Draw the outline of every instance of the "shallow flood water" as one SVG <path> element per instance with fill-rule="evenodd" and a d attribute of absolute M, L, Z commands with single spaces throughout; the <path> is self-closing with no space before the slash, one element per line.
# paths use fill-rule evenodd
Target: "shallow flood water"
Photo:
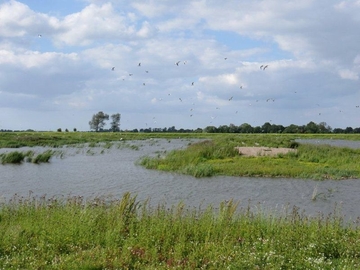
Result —
<path fill-rule="evenodd" d="M 218 206 L 221 202 L 232 199 L 240 202 L 240 207 L 250 207 L 268 211 L 283 212 L 295 206 L 309 215 L 334 213 L 336 208 L 349 219 L 354 220 L 360 216 L 360 183 L 358 179 L 336 181 L 332 180 L 319 181 L 296 179 L 284 179 L 233 177 L 220 176 L 200 179 L 189 176 L 144 169 L 143 167 L 136 165 L 136 161 L 143 156 L 163 154 L 167 151 L 186 147 L 192 140 L 173 139 L 173 140 L 158 139 L 154 140 L 123 142 L 117 142 L 109 149 L 102 147 L 69 147 L 57 148 L 62 155 L 55 156 L 47 163 L 38 165 L 25 162 L 20 165 L 0 165 L 0 196 L 3 201 L 9 199 L 15 194 L 27 197 L 30 190 L 33 196 L 83 196 L 89 198 L 103 196 L 121 197 L 125 192 L 136 194 L 139 200 L 150 199 L 150 203 L 154 205 L 161 203 L 172 205 L 183 202 L 190 207 L 205 207 L 209 205 Z M 34 148 L 10 149 L 0 149 L 0 152 L 33 150 L 40 153 L 49 148 Z M 315 188 L 317 196 L 316 200 L 312 200 Z"/>

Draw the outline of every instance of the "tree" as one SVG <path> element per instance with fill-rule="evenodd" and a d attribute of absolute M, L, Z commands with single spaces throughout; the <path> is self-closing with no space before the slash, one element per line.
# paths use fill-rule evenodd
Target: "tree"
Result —
<path fill-rule="evenodd" d="M 117 113 L 112 115 L 111 116 L 112 121 L 111 124 L 111 129 L 113 132 L 120 131 L 120 124 L 121 114 Z"/>
<path fill-rule="evenodd" d="M 105 120 L 109 120 L 109 115 L 107 114 L 105 114 L 101 111 L 96 114 L 94 114 L 91 121 L 89 121 L 90 129 L 95 130 L 96 132 L 102 129 L 105 125 Z"/>

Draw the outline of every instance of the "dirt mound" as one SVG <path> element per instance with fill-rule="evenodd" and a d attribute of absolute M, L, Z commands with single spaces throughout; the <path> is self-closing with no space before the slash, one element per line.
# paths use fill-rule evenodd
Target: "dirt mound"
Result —
<path fill-rule="evenodd" d="M 260 147 L 235 147 L 239 152 L 239 154 L 246 156 L 275 156 L 279 154 L 286 154 L 290 152 L 294 152 L 298 151 L 296 149 L 288 148 L 280 148 Z"/>

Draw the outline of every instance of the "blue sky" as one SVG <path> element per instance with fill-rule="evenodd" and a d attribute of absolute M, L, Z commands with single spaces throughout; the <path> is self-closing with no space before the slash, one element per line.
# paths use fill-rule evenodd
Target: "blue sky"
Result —
<path fill-rule="evenodd" d="M 248 123 L 254 126 L 268 122 L 281 125 L 316 123 L 325 122 L 332 127 L 360 127 L 360 86 L 359 82 L 360 62 L 359 36 L 360 20 L 360 1 L 311 0 L 297 1 L 273 0 L 235 1 L 185 0 L 180 2 L 147 0 L 122 1 L 78 0 L 29 1 L 1 0 L 0 5 L 0 129 L 25 129 L 46 130 L 67 129 L 89 130 L 88 123 L 94 113 L 101 111 L 110 114 L 121 113 L 121 129 L 169 127 L 190 128 Z M 268 65 L 265 70 L 259 68 Z"/>

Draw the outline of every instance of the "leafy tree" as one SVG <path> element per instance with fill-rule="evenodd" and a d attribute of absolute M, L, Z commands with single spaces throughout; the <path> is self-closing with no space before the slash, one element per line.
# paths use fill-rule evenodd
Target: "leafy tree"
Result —
<path fill-rule="evenodd" d="M 105 114 L 101 111 L 96 114 L 94 114 L 91 121 L 89 121 L 90 129 L 95 130 L 96 132 L 102 129 L 105 125 L 105 120 L 109 120 L 109 115 L 107 114 Z"/>
<path fill-rule="evenodd" d="M 253 133 L 253 128 L 250 124 L 246 123 L 243 123 L 240 127 L 240 132 L 243 133 Z"/>
<path fill-rule="evenodd" d="M 63 129 L 59 128 L 58 127 L 57 132 L 62 132 L 62 130 Z"/>
<path fill-rule="evenodd" d="M 308 123 L 305 127 L 305 133 L 319 133 L 319 128 L 317 124 L 312 121 Z"/>
<path fill-rule="evenodd" d="M 113 132 L 120 131 L 120 124 L 121 114 L 117 113 L 112 115 L 111 116 L 112 121 L 111 124 L 111 129 Z"/>
<path fill-rule="evenodd" d="M 320 132 L 321 133 L 329 133 L 333 130 L 332 129 L 326 122 L 320 122 L 318 126 L 319 126 Z"/>

